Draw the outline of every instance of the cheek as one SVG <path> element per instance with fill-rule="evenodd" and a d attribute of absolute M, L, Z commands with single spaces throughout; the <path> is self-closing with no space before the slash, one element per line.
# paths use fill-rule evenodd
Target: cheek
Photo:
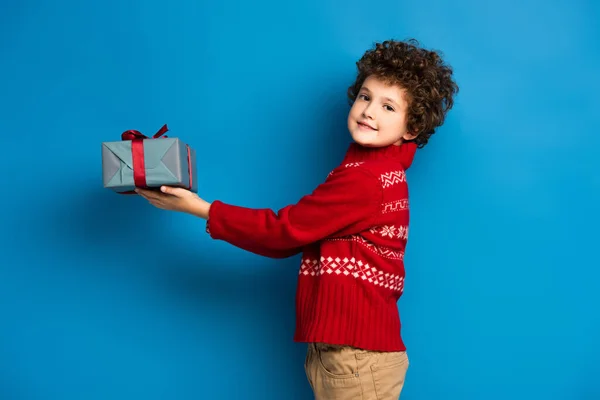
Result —
<path fill-rule="evenodd" d="M 405 119 L 401 116 L 396 116 L 396 117 L 388 121 L 387 122 L 388 129 L 390 129 L 396 132 L 402 132 L 402 133 L 406 131 L 406 123 Z"/>
<path fill-rule="evenodd" d="M 353 107 L 349 110 L 348 117 L 350 119 L 351 119 L 355 117 L 355 112 L 356 114 L 355 107 Z"/>
<path fill-rule="evenodd" d="M 352 107 L 349 111 L 347 121 L 348 119 L 348 123 L 352 123 L 356 121 L 358 117 L 356 117 L 360 114 L 357 111 L 356 107 Z"/>

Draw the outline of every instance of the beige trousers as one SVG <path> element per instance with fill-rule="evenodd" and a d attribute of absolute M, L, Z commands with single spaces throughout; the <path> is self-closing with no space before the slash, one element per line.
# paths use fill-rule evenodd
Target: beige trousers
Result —
<path fill-rule="evenodd" d="M 305 364 L 305 371 L 316 400 L 399 400 L 409 363 L 406 352 L 377 352 L 358 349 L 346 346 L 334 346 L 310 343 L 308 347 Z"/>

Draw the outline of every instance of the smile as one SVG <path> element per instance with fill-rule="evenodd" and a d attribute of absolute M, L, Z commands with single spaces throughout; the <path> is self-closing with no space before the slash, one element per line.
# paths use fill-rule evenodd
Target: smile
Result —
<path fill-rule="evenodd" d="M 359 128 L 372 131 L 376 130 L 376 129 L 367 124 L 361 122 L 357 122 Z"/>

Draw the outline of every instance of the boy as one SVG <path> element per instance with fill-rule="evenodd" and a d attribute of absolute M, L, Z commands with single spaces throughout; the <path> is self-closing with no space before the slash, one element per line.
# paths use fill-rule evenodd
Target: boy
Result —
<path fill-rule="evenodd" d="M 296 298 L 296 341 L 309 343 L 304 369 L 316 399 L 399 399 L 409 362 L 402 338 L 397 302 L 403 291 L 405 273 L 403 259 L 408 236 L 409 213 L 406 171 L 411 165 L 416 149 L 425 146 L 437 127 L 441 126 L 459 88 L 452 78 L 452 68 L 444 64 L 438 53 L 420 48 L 415 40 L 405 42 L 387 41 L 377 44 L 357 62 L 358 76 L 347 92 L 352 105 L 346 122 L 353 141 L 340 165 L 332 171 L 324 182 L 297 203 L 283 208 L 276 213 L 268 209 L 250 209 L 215 201 L 211 204 L 185 189 L 164 187 L 159 192 L 137 189 L 155 207 L 189 213 L 207 220 L 206 227 L 212 238 L 226 241 L 238 247 L 263 256 L 281 258 L 302 253 Z"/>

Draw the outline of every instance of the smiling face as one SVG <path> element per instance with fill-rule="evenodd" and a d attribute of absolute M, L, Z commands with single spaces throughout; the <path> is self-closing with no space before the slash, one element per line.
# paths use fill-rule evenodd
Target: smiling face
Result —
<path fill-rule="evenodd" d="M 352 106 L 348 116 L 348 129 L 354 141 L 365 147 L 382 147 L 390 145 L 401 145 L 404 141 L 413 139 L 415 137 L 407 132 L 407 114 L 408 104 L 406 100 L 406 91 L 397 85 L 391 85 L 378 78 L 370 76 L 364 82 Z"/>

